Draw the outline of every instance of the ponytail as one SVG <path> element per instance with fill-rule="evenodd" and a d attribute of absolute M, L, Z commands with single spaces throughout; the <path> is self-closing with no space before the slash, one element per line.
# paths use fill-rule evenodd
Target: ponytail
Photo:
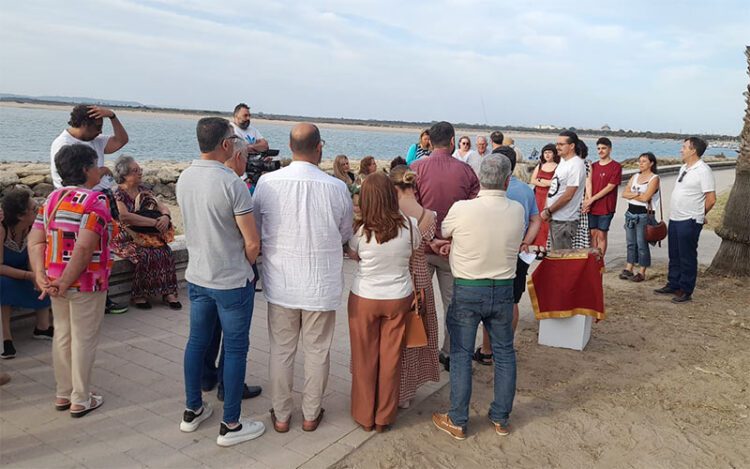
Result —
<path fill-rule="evenodd" d="M 583 159 L 586 159 L 588 155 L 588 149 L 587 145 L 583 141 L 579 139 L 578 135 L 574 132 L 569 130 L 564 131 L 560 132 L 559 136 L 562 136 L 567 138 L 571 141 L 569 142 L 574 144 L 575 148 L 575 154 Z"/>

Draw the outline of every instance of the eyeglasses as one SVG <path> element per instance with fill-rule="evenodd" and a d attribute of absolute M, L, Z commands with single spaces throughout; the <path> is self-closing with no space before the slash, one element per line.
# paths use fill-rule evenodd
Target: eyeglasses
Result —
<path fill-rule="evenodd" d="M 139 174 L 143 172 L 143 170 L 141 167 L 137 167 L 135 168 L 131 168 L 130 173 Z"/>
<path fill-rule="evenodd" d="M 681 183 L 685 176 L 687 172 L 687 170 L 683 171 L 683 173 L 682 171 L 677 180 L 677 183 Z"/>
<path fill-rule="evenodd" d="M 469 142 L 465 141 L 460 142 L 461 145 L 469 145 Z"/>

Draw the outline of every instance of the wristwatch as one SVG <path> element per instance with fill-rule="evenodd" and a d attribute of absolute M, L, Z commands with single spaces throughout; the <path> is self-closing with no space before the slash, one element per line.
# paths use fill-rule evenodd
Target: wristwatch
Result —
<path fill-rule="evenodd" d="M 113 120 L 117 118 L 116 114 L 113 111 L 112 116 L 108 117 L 111 119 L 109 120 Z"/>

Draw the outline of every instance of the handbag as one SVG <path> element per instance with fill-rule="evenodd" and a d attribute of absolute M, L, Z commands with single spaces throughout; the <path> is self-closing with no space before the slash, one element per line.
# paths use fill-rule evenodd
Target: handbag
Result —
<path fill-rule="evenodd" d="M 425 295 L 424 289 L 417 289 L 416 284 L 416 279 L 411 271 L 411 276 L 414 287 L 414 297 L 411 309 L 407 312 L 406 321 L 405 341 L 407 348 L 415 348 L 427 346 L 427 336 L 423 318 L 426 310 Z M 410 236 L 410 244 L 411 250 L 410 263 L 414 256 L 413 239 L 413 229 L 410 220 L 407 218 L 409 224 Z"/>
<path fill-rule="evenodd" d="M 645 240 L 650 243 L 658 243 L 661 247 L 661 241 L 667 237 L 668 230 L 666 224 L 663 220 L 663 209 L 661 197 L 660 198 L 660 221 L 657 222 L 654 214 L 653 219 L 650 214 L 645 229 Z M 651 201 L 649 201 L 649 213 L 654 213 L 651 209 Z"/>
<path fill-rule="evenodd" d="M 170 220 L 169 228 L 163 233 L 154 227 L 133 226 L 122 224 L 122 226 L 136 245 L 143 247 L 154 248 L 162 247 L 174 240 L 174 227 Z M 134 213 L 147 218 L 156 219 L 163 215 L 158 209 L 158 203 L 154 197 L 149 193 L 140 192 L 136 197 L 134 205 Z"/>

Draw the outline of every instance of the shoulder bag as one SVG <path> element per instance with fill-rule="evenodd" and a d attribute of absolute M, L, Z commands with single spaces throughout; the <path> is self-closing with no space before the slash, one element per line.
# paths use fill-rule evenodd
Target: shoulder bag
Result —
<path fill-rule="evenodd" d="M 170 220 L 169 228 L 163 233 L 159 232 L 155 227 L 149 227 L 133 226 L 122 224 L 124 229 L 136 245 L 143 247 L 158 248 L 163 246 L 174 240 L 174 227 Z M 141 216 L 153 219 L 159 218 L 162 214 L 158 209 L 158 204 L 153 196 L 149 193 L 140 192 L 136 197 L 134 205 L 134 213 Z"/>
<path fill-rule="evenodd" d="M 658 243 L 661 247 L 661 241 L 667 237 L 668 230 L 666 224 L 663 220 L 663 209 L 661 197 L 660 198 L 660 221 L 657 222 L 652 208 L 651 201 L 649 201 L 648 208 L 649 211 L 647 224 L 645 228 L 645 240 L 650 243 Z"/>
<path fill-rule="evenodd" d="M 413 272 L 411 272 L 411 276 L 414 287 L 414 298 L 411 309 L 407 312 L 406 325 L 405 340 L 407 348 L 415 348 L 427 346 L 427 338 L 426 331 L 423 319 L 426 308 L 424 289 L 418 289 Z M 409 225 L 410 235 L 410 249 L 411 247 L 410 266 L 414 255 L 415 250 L 413 246 L 414 236 L 411 220 L 407 216 L 406 219 Z"/>

